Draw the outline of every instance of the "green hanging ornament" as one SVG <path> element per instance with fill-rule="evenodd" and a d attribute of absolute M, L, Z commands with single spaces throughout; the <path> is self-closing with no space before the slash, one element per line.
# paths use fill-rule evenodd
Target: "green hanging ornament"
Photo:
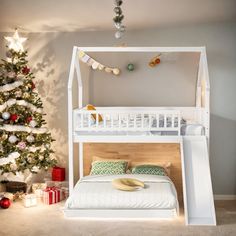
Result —
<path fill-rule="evenodd" d="M 130 63 L 127 65 L 127 70 L 131 72 L 132 71 L 134 70 L 134 64 Z"/>

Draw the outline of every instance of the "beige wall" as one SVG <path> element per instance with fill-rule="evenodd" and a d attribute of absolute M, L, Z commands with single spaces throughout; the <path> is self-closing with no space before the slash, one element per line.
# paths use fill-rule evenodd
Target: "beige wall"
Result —
<path fill-rule="evenodd" d="M 97 106 L 195 106 L 195 91 L 197 76 L 199 57 L 199 53 L 163 53 L 161 57 L 161 63 L 157 66 L 151 69 L 148 65 L 149 61 L 159 53 L 142 53 L 89 53 L 90 56 L 108 66 L 120 68 L 121 74 L 117 76 L 99 70 L 93 71 L 92 69 L 89 77 L 81 77 L 89 81 L 89 102 Z M 135 66 L 135 70 L 131 72 L 127 71 L 127 64 L 132 62 Z"/>
<path fill-rule="evenodd" d="M 236 103 L 236 81 L 235 77 L 236 73 L 236 24 L 211 24 L 207 25 L 198 25 L 179 28 L 163 28 L 138 31 L 127 31 L 123 41 L 129 46 L 206 46 L 208 58 L 211 87 L 211 139 L 210 143 L 211 165 L 211 169 L 213 180 L 213 186 L 215 194 L 236 194 Z M 27 43 L 30 59 L 30 63 L 34 68 L 37 83 L 36 85 L 43 100 L 49 128 L 50 128 L 56 140 L 55 145 L 56 154 L 62 165 L 67 165 L 68 146 L 67 145 L 67 85 L 68 73 L 72 49 L 73 45 L 86 46 L 114 46 L 118 43 L 113 36 L 113 32 L 86 32 L 82 33 L 39 33 L 27 35 L 29 39 Z M 5 56 L 3 38 L 1 33 L 0 49 L 1 58 Z"/>

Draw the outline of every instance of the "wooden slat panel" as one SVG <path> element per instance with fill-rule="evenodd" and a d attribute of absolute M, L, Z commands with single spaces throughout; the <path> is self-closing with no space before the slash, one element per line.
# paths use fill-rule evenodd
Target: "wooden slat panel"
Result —
<path fill-rule="evenodd" d="M 170 177 L 174 183 L 176 187 L 178 193 L 178 197 L 181 202 L 183 198 L 182 189 L 182 181 L 181 164 L 180 149 L 180 145 L 175 143 L 142 144 L 137 144 L 129 143 L 125 144 L 115 143 L 89 143 L 84 145 L 84 175 L 88 175 L 90 171 L 91 164 L 93 156 L 97 156 L 107 158 L 111 157 L 118 158 L 123 158 L 128 159 L 134 162 L 149 162 L 153 163 L 157 162 L 171 162 L 172 166 L 171 167 L 171 175 Z"/>

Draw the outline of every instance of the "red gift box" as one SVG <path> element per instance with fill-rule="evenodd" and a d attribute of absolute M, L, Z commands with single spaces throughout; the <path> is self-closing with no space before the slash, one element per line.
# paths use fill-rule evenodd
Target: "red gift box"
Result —
<path fill-rule="evenodd" d="M 55 181 L 64 181 L 65 179 L 65 168 L 57 167 L 53 167 L 52 174 L 52 180 Z"/>
<path fill-rule="evenodd" d="M 62 200 L 62 193 L 61 189 L 54 187 L 47 187 L 43 192 L 43 201 L 44 203 L 49 205 L 52 204 L 59 202 Z"/>

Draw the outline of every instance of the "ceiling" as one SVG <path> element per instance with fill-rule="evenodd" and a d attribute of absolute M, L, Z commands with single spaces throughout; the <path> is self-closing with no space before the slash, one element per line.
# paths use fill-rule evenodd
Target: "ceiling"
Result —
<path fill-rule="evenodd" d="M 114 0 L 24 0 L 0 0 L 0 31 L 8 32 L 17 27 L 21 30 L 28 32 L 45 32 L 84 31 L 107 30 L 114 29 L 112 19 L 114 15 L 113 9 L 114 7 Z M 123 0 L 122 10 L 125 16 L 124 23 L 128 29 L 136 29 L 182 25 L 218 22 L 223 22 L 236 21 L 236 0 Z"/>

